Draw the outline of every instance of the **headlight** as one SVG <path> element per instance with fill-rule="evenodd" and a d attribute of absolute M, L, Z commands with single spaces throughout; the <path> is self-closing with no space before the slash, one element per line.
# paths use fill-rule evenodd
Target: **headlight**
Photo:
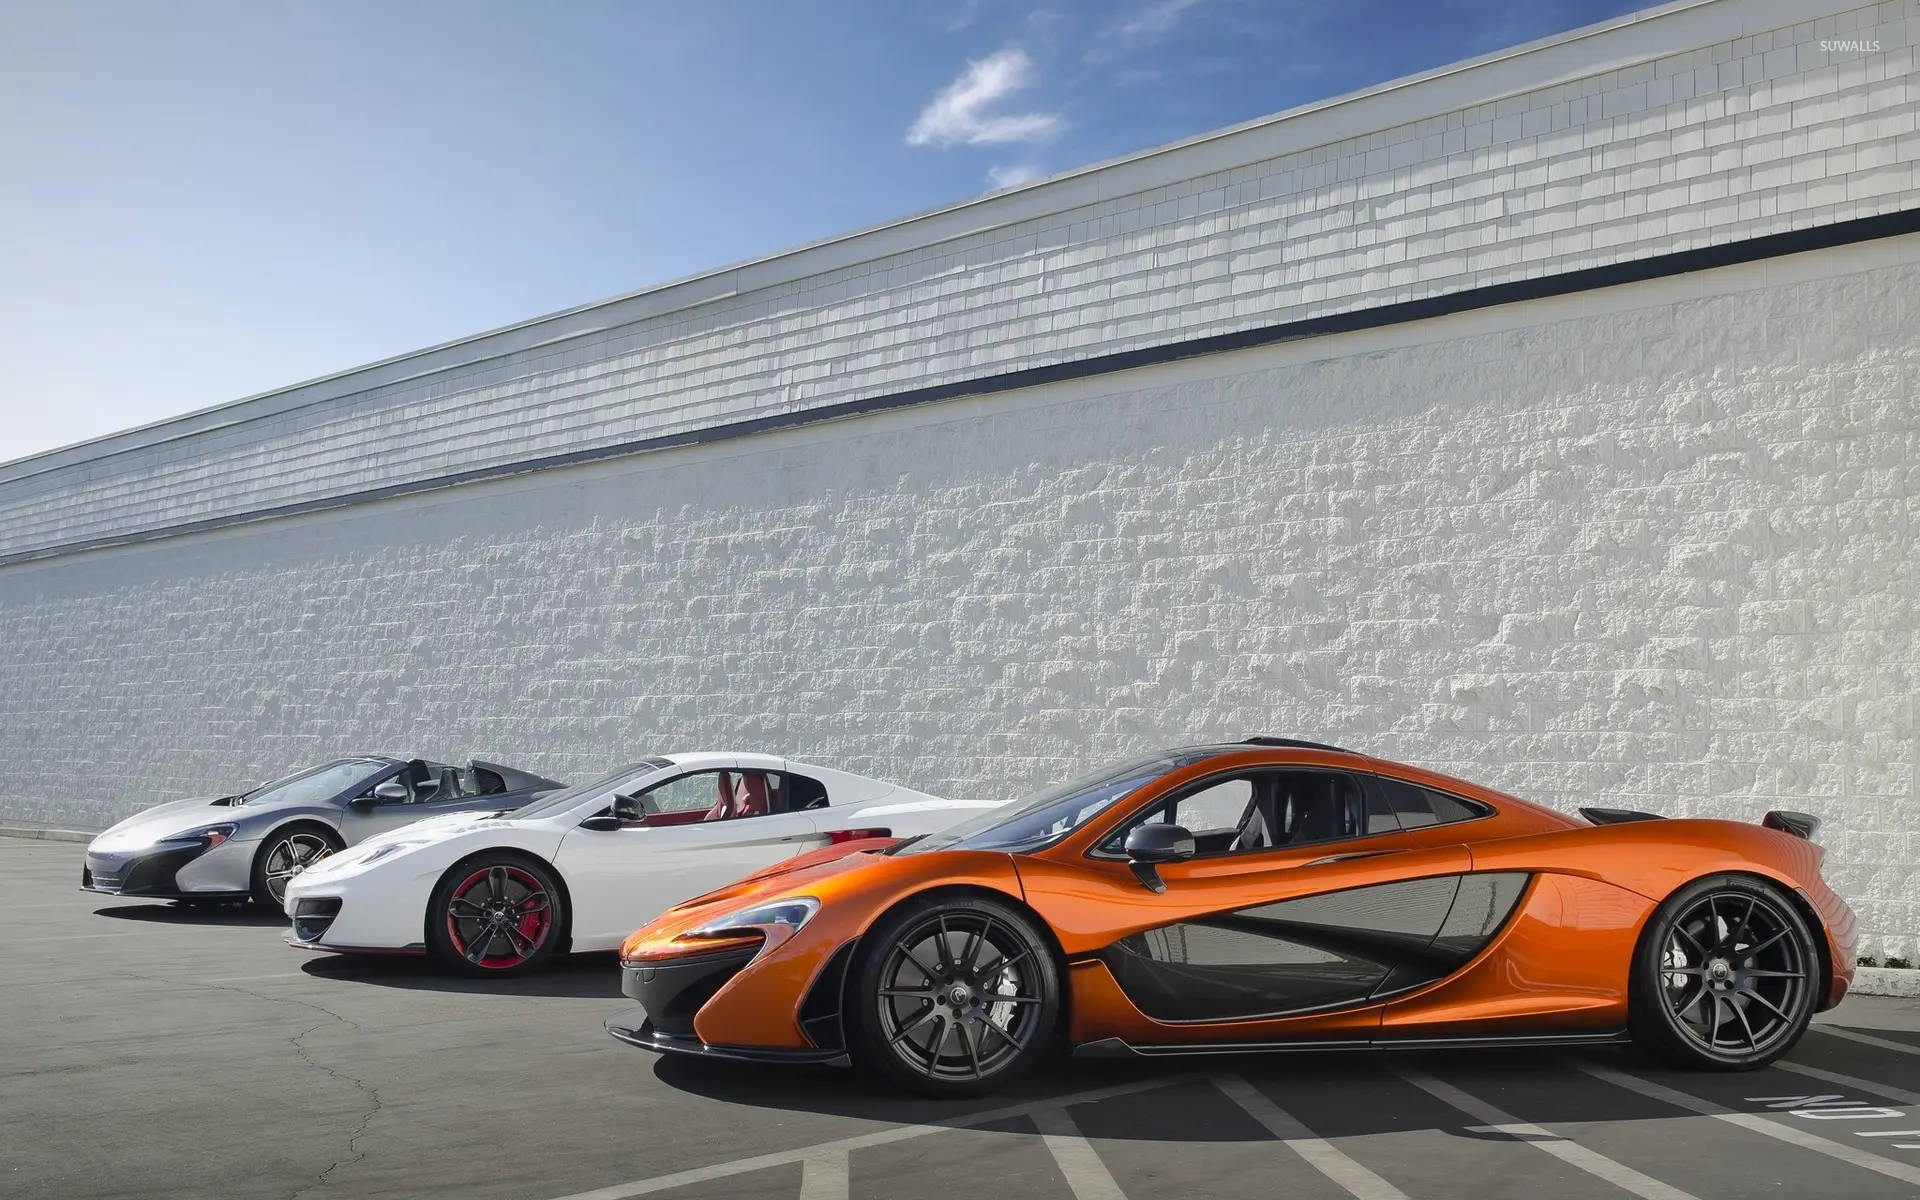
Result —
<path fill-rule="evenodd" d="M 204 840 L 208 849 L 219 846 L 233 836 L 237 825 L 230 823 L 221 823 L 159 838 L 160 842 L 183 842 Z"/>
<path fill-rule="evenodd" d="M 819 900 L 811 897 L 795 897 L 749 907 L 717 917 L 680 935 L 685 940 L 742 938 L 757 935 L 769 935 L 769 943 L 783 941 L 803 926 L 820 908 Z"/>

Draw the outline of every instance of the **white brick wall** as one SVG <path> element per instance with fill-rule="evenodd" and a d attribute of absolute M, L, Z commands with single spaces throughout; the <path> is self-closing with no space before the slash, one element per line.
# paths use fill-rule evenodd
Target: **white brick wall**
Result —
<path fill-rule="evenodd" d="M 1830 12 L 1824 0 L 1710 0 L 1683 3 L 1061 179 L 54 455 L 0 465 L 0 554 L 295 502 L 561 452 L 1741 239 L 1920 205 L 1912 167 L 1920 152 L 1920 84 L 1910 30 L 1920 33 L 1920 0 Z M 1878 43 L 1875 51 L 1821 49 L 1834 38 Z"/>
<path fill-rule="evenodd" d="M 490 754 L 576 779 L 655 749 L 724 744 L 782 750 L 952 794 L 995 796 L 1151 745 L 1264 731 L 1322 737 L 1460 773 L 1560 807 L 1597 803 L 1753 820 L 1771 806 L 1822 813 L 1829 875 L 1860 911 L 1870 953 L 1915 953 L 1920 927 L 1915 717 L 1920 680 L 1920 559 L 1913 554 L 1920 472 L 1920 236 L 1410 325 L 1251 351 L 160 542 L 0 568 L 0 816 L 96 826 L 145 803 L 247 781 L 347 747 Z"/>

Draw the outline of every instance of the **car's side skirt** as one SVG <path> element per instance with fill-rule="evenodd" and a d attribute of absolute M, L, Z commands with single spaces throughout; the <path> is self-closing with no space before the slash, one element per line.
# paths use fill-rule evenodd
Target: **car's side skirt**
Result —
<path fill-rule="evenodd" d="M 1119 1038 L 1105 1038 L 1073 1047 L 1074 1057 L 1094 1059 L 1178 1057 L 1255 1053 L 1278 1053 L 1349 1050 L 1437 1050 L 1554 1047 L 1622 1044 L 1631 1040 L 1625 1029 L 1558 1035 L 1526 1035 L 1437 1038 L 1345 1039 L 1313 1039 L 1282 1041 L 1250 1041 L 1153 1045 L 1129 1043 Z"/>

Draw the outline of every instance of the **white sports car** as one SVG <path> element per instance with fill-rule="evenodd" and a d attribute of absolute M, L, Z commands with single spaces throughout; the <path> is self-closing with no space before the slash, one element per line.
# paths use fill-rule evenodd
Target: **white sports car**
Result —
<path fill-rule="evenodd" d="M 426 954 L 472 974 L 499 975 L 529 970 L 556 953 L 616 949 L 628 934 L 674 904 L 810 850 L 866 837 L 905 837 L 940 831 L 998 802 L 945 800 L 877 780 L 762 754 L 705 752 L 648 758 L 595 781 L 552 793 L 511 811 L 434 818 L 367 839 L 310 867 L 287 884 L 284 906 L 293 923 L 287 940 L 297 947 L 340 952 Z"/>

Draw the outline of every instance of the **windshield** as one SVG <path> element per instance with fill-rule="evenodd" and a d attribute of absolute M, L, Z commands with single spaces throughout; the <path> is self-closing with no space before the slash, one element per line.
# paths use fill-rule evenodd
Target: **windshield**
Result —
<path fill-rule="evenodd" d="M 328 763 L 265 785 L 246 794 L 240 802 L 244 804 L 269 802 L 278 803 L 311 804 L 329 800 L 392 766 L 390 762 L 371 759 L 352 759 Z"/>
<path fill-rule="evenodd" d="M 951 849 L 1001 850 L 1011 852 L 1031 852 L 1060 840 L 1126 796 L 1182 764 L 1179 759 L 1165 755 L 1157 755 L 1106 765 L 1091 774 L 1054 786 L 1008 806 L 992 809 L 953 827 L 897 847 L 895 853 L 908 854 Z"/>
<path fill-rule="evenodd" d="M 565 811 L 581 800 L 591 795 L 613 790 L 621 784 L 672 766 L 672 761 L 662 758 L 647 758 L 621 767 L 595 780 L 546 794 L 507 814 L 511 818 L 526 818 L 546 816 Z"/>

